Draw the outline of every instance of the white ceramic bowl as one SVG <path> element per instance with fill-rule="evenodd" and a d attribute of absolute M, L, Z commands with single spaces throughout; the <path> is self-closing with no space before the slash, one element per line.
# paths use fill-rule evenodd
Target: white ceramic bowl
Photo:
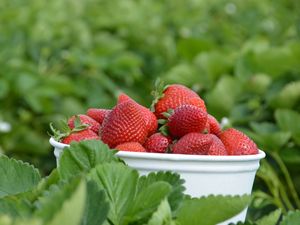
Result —
<path fill-rule="evenodd" d="M 206 196 L 212 194 L 216 195 L 220 194 L 225 195 L 236 195 L 251 194 L 253 184 L 256 172 L 259 167 L 259 160 L 265 157 L 265 153 L 260 150 L 258 155 L 227 156 L 190 155 L 174 154 L 148 153 L 132 152 L 120 151 L 116 154 L 125 161 L 130 166 L 138 170 L 143 175 L 153 171 L 171 171 L 179 173 L 185 181 L 186 193 L 194 197 Z M 57 142 L 51 137 L 50 144 L 55 148 L 54 152 L 57 162 L 64 147 L 67 147 L 68 145 Z M 227 221 L 225 221 L 218 225 L 224 225 L 230 223 L 234 223 L 245 220 L 247 209 L 244 210 L 244 211 Z"/>

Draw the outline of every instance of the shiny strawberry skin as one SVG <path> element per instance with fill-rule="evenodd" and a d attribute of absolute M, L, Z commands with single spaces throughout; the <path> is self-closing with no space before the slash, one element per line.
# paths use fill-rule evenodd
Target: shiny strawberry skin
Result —
<path fill-rule="evenodd" d="M 209 114 L 208 113 L 206 128 L 205 128 L 208 132 L 209 133 L 214 134 L 218 136 L 221 132 L 221 127 L 219 123 L 215 117 Z"/>
<path fill-rule="evenodd" d="M 189 133 L 184 136 L 176 143 L 172 146 L 172 152 L 176 154 L 182 154 L 201 155 L 207 155 L 210 147 L 212 143 L 212 137 L 206 134 L 196 133 Z"/>
<path fill-rule="evenodd" d="M 145 141 L 144 146 L 146 148 L 147 152 L 163 153 L 167 152 L 169 144 L 172 142 L 172 139 L 163 135 L 160 133 L 156 133 L 152 135 Z"/>
<path fill-rule="evenodd" d="M 137 104 L 139 107 L 142 113 L 146 123 L 146 126 L 148 130 L 148 136 L 149 136 L 155 133 L 158 127 L 158 124 L 156 116 L 147 108 L 139 104 L 131 98 L 125 94 L 123 92 L 121 95 L 120 93 L 118 100 L 118 104 L 123 103 L 127 101 L 131 101 Z"/>
<path fill-rule="evenodd" d="M 175 109 L 180 106 L 185 104 L 194 105 L 201 108 L 205 111 L 206 111 L 206 107 L 204 102 L 195 92 L 188 88 L 182 85 L 176 84 L 172 84 L 174 85 L 170 85 L 164 90 L 163 95 L 154 106 L 155 110 L 155 114 L 157 118 L 161 119 L 162 118 L 166 118 L 161 113 L 166 112 L 170 109 Z"/>
<path fill-rule="evenodd" d="M 112 111 L 107 109 L 93 108 L 91 108 L 87 110 L 86 115 L 92 118 L 97 121 L 100 125 L 102 124 L 105 117 L 106 116 Z"/>
<path fill-rule="evenodd" d="M 102 126 L 100 130 L 100 136 L 102 141 L 107 144 L 112 148 L 120 144 L 127 142 L 138 142 L 143 144 L 148 135 L 148 131 L 146 125 L 143 115 L 140 109 L 137 104 L 131 101 L 129 101 L 119 104 L 113 108 L 112 112 L 104 119 Z"/>
<path fill-rule="evenodd" d="M 86 115 L 82 114 L 78 115 L 82 124 L 86 124 L 89 125 L 88 129 L 89 129 L 96 133 L 97 134 L 98 134 L 100 126 L 100 125 L 97 121 L 90 117 Z M 72 130 L 75 127 L 74 122 L 76 118 L 76 116 L 72 116 L 68 121 L 68 125 Z"/>
<path fill-rule="evenodd" d="M 85 129 L 85 130 L 80 131 L 69 134 L 67 137 L 63 138 L 61 142 L 65 144 L 69 144 L 74 141 L 75 142 L 79 142 L 84 140 L 88 140 L 99 139 L 99 137 L 96 133 L 89 129 Z"/>
<path fill-rule="evenodd" d="M 207 154 L 210 155 L 228 155 L 227 151 L 224 145 L 220 139 L 215 135 L 213 134 L 206 134 L 209 135 L 212 137 L 212 143 L 209 149 Z"/>
<path fill-rule="evenodd" d="M 206 112 L 199 108 L 195 106 L 191 105 L 182 105 L 174 110 L 174 113 L 169 117 L 168 121 L 169 121 L 167 126 L 168 126 L 170 134 L 174 137 L 181 137 L 189 133 L 195 132 L 199 132 L 200 133 L 205 129 L 207 120 L 207 112 Z"/>
<path fill-rule="evenodd" d="M 125 142 L 127 143 L 123 143 L 116 146 L 115 149 L 120 150 L 118 151 L 123 151 L 140 152 L 146 152 L 146 150 L 140 143 L 136 142 Z"/>
<path fill-rule="evenodd" d="M 258 154 L 258 149 L 256 144 L 246 135 L 242 132 L 238 130 L 233 128 L 229 128 L 221 133 L 219 136 L 225 147 L 228 153 L 228 155 L 247 155 Z"/>

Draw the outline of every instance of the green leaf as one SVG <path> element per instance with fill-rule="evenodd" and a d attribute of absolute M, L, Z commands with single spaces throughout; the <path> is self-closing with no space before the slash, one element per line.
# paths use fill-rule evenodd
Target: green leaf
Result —
<path fill-rule="evenodd" d="M 177 221 L 182 225 L 188 224 L 191 225 L 214 225 L 221 222 L 226 220 L 234 216 L 240 212 L 245 208 L 246 208 L 250 201 L 250 197 L 246 195 L 240 196 L 213 196 L 211 195 L 207 197 L 188 199 L 184 200 L 183 204 L 179 209 L 177 215 Z"/>
<path fill-rule="evenodd" d="M 292 81 L 283 87 L 283 88 L 278 94 L 274 96 L 271 102 L 272 106 L 276 107 L 277 108 L 292 108 L 295 106 L 296 106 L 300 99 L 300 81 Z"/>
<path fill-rule="evenodd" d="M 282 222 L 281 221 L 280 225 L 299 225 L 300 217 L 300 211 L 298 210 L 294 211 L 290 211 L 287 215 L 283 217 Z"/>
<path fill-rule="evenodd" d="M 284 131 L 292 132 L 291 133 L 293 138 L 298 145 L 300 145 L 300 114 L 297 112 L 292 110 L 284 109 L 279 109 L 275 111 L 275 116 L 278 126 Z"/>
<path fill-rule="evenodd" d="M 178 41 L 177 45 L 178 53 L 183 57 L 190 60 L 194 58 L 195 56 L 204 51 L 207 51 L 213 48 L 214 44 L 210 39 L 202 39 L 190 38 L 186 38 Z"/>
<path fill-rule="evenodd" d="M 25 219 L 23 219 L 11 217 L 7 215 L 0 215 L 0 224 L 3 225 L 44 225 L 41 221 L 35 218 Z"/>
<path fill-rule="evenodd" d="M 234 105 L 241 91 L 241 83 L 236 79 L 232 77 L 228 76 L 223 76 L 218 82 L 215 87 L 207 96 L 207 105 L 209 110 L 211 114 L 216 116 L 218 118 L 225 116 L 228 116 Z"/>
<path fill-rule="evenodd" d="M 162 200 L 173 194 L 173 198 L 181 198 L 182 191 L 181 186 L 182 181 L 177 174 L 166 173 L 152 174 L 148 177 L 143 177 L 139 179 L 137 171 L 132 169 L 131 168 L 120 163 L 115 163 L 111 164 L 107 164 L 99 165 L 90 172 L 89 178 L 97 183 L 99 188 L 104 190 L 110 205 L 110 210 L 108 216 L 109 221 L 114 224 L 126 224 L 136 222 L 141 223 L 145 223 L 154 212 L 156 211 Z M 172 199 L 174 205 L 178 204 L 177 199 Z"/>
<path fill-rule="evenodd" d="M 172 214 L 170 206 L 167 200 L 165 198 L 161 203 L 157 209 L 153 214 L 149 220 L 147 224 L 148 225 L 176 225 L 175 221 L 172 220 Z"/>
<path fill-rule="evenodd" d="M 105 164 L 99 165 L 89 173 L 89 178 L 94 181 L 98 184 L 99 188 L 104 190 L 108 201 L 109 201 L 110 208 L 108 218 L 113 224 L 123 224 L 125 215 L 129 210 L 133 203 L 136 191 L 136 187 L 138 180 L 138 172 L 120 163 L 116 163 L 112 164 Z"/>
<path fill-rule="evenodd" d="M 151 184 L 158 181 L 163 181 L 167 182 L 172 186 L 172 190 L 168 197 L 168 200 L 172 210 L 174 211 L 178 208 L 184 197 L 183 191 L 184 193 L 185 187 L 182 185 L 184 184 L 184 180 L 180 178 L 180 175 L 176 173 L 169 172 L 165 172 L 159 171 L 161 172 L 154 172 L 150 173 L 146 176 L 142 176 L 139 180 L 138 187 L 137 187 L 139 192 L 140 191 Z"/>
<path fill-rule="evenodd" d="M 153 183 L 145 187 L 141 190 L 139 190 L 130 208 L 130 210 L 127 214 L 128 221 L 135 221 L 146 220 L 157 208 L 163 199 L 166 198 L 171 191 L 172 190 L 171 185 L 170 185 L 166 182 L 162 181 L 158 181 L 158 182 Z"/>
<path fill-rule="evenodd" d="M 87 196 L 86 200 L 85 209 L 82 220 L 81 225 L 90 225 L 101 224 L 106 220 L 108 212 L 109 212 L 109 205 L 107 201 L 105 199 L 105 193 L 103 190 L 99 190 L 99 189 L 96 183 L 92 181 L 91 181 L 87 183 Z"/>
<path fill-rule="evenodd" d="M 284 145 L 289 141 L 291 137 L 291 133 L 286 131 L 280 131 L 275 125 L 275 124 L 264 122 L 266 123 L 261 123 L 251 122 L 250 124 L 251 128 L 255 131 L 255 133 L 251 132 L 246 132 L 246 134 L 250 136 L 257 144 L 261 149 L 268 151 L 277 150 L 277 151 L 281 150 Z"/>
<path fill-rule="evenodd" d="M 257 221 L 256 222 L 257 225 L 276 225 L 281 215 L 281 209 L 278 209 L 265 216 Z"/>
<path fill-rule="evenodd" d="M 59 161 L 59 165 L 58 169 L 60 177 L 65 180 L 70 178 L 79 174 L 88 172 L 97 165 L 105 162 L 109 162 L 114 161 L 116 162 L 120 160 L 114 155 L 116 151 L 110 150 L 107 145 L 100 141 L 92 140 L 77 142 L 71 143 L 71 146 L 69 148 L 65 148 L 61 157 Z"/>
<path fill-rule="evenodd" d="M 5 214 L 10 216 L 14 218 L 21 217 L 25 217 L 30 215 L 31 213 L 32 207 L 30 203 L 24 199 L 20 198 L 19 198 L 16 196 L 7 196 L 5 197 L 0 199 L 0 214 Z"/>
<path fill-rule="evenodd" d="M 60 184 L 51 185 L 48 190 L 43 191 L 43 192 L 38 199 L 34 204 L 37 209 L 34 214 L 36 216 L 41 219 L 45 222 L 52 220 L 55 214 L 59 211 L 60 211 L 62 206 L 67 199 L 71 198 L 71 196 L 75 191 L 81 180 L 77 179 L 73 179 L 67 183 L 63 182 L 59 183 Z"/>
<path fill-rule="evenodd" d="M 86 197 L 86 186 L 85 182 L 80 182 L 76 189 L 75 189 L 69 199 L 64 199 L 64 200 L 60 208 L 56 213 L 51 221 L 46 224 L 47 225 L 59 225 L 63 224 L 74 225 L 79 225 L 81 221 L 82 216 L 84 212 L 84 205 Z M 55 201 L 56 199 L 52 200 Z M 56 209 L 51 209 L 54 210 Z"/>
<path fill-rule="evenodd" d="M 9 195 L 13 195 L 29 191 L 33 189 L 37 185 L 41 178 L 39 173 L 37 169 L 27 163 L 6 157 L 3 154 L 0 158 L 0 198 Z"/>

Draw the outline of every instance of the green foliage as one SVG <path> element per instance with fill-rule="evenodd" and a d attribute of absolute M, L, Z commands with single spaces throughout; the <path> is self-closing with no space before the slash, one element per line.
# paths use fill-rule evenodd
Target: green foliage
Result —
<path fill-rule="evenodd" d="M 245 208 L 249 204 L 250 196 L 211 196 L 191 199 L 183 194 L 184 187 L 182 187 L 183 180 L 176 174 L 168 172 L 151 173 L 147 176 L 139 176 L 138 171 L 127 166 L 117 160 L 108 162 L 97 160 L 92 168 L 89 161 L 83 159 L 82 164 L 87 164 L 81 173 L 76 173 L 71 177 L 59 177 L 55 169 L 48 178 L 44 178 L 34 188 L 37 192 L 29 192 L 24 188 L 16 194 L 0 198 L 0 224 L 33 224 L 39 225 L 44 224 L 48 225 L 65 224 L 76 225 L 99 224 L 124 224 L 166 224 L 196 224 L 214 224 L 230 218 Z M 103 155 L 109 155 L 112 151 L 100 142 L 96 140 L 73 144 L 68 150 L 71 154 L 64 154 L 65 160 L 75 157 L 73 153 L 78 151 L 93 152 L 96 144 L 98 142 Z M 5 166 L 15 168 L 15 160 L 9 160 Z M 59 173 L 64 175 L 64 170 L 68 171 L 69 167 L 60 167 Z M 65 161 L 71 164 L 78 164 L 74 161 Z M 10 186 L 15 180 L 9 180 Z M 59 164 L 62 165 L 63 159 L 62 157 Z M 15 173 L 14 178 L 19 177 Z"/>
<path fill-rule="evenodd" d="M 223 0 L 201 1 L 189 0 L 185 1 L 175 0 L 160 1 L 136 0 L 91 0 L 81 1 L 59 0 L 30 0 L 25 3 L 20 0 L 3 0 L 0 4 L 0 24 L 1 28 L 0 47 L 0 125 L 3 121 L 11 124 L 11 129 L 0 129 L 0 152 L 31 163 L 41 169 L 41 174 L 48 174 L 56 166 L 52 150 L 48 142 L 49 123 L 76 114 L 83 113 L 90 107 L 110 108 L 115 104 L 117 95 L 123 91 L 144 105 L 149 106 L 151 101 L 149 94 L 154 80 L 159 77 L 169 83 L 182 83 L 194 89 L 207 101 L 208 111 L 219 119 L 227 117 L 231 125 L 240 128 L 252 137 L 260 148 L 268 153 L 269 173 L 263 167 L 253 189 L 266 192 L 257 196 L 254 217 L 260 217 L 262 213 L 269 212 L 268 207 L 280 207 L 285 214 L 289 209 L 300 208 L 300 201 L 298 197 L 300 186 L 299 170 L 300 160 L 299 120 L 300 102 L 300 39 L 299 18 L 300 4 L 298 0 L 277 0 L 227 1 Z M 96 166 L 92 161 L 88 164 L 82 165 L 69 159 L 70 163 L 63 163 L 70 169 L 63 176 L 68 179 L 74 170 L 74 176 Z M 82 156 L 75 155 L 80 159 L 90 161 L 82 149 Z M 270 172 L 277 178 L 273 181 L 267 176 Z M 35 199 L 41 190 L 29 198 Z M 177 204 L 169 203 L 172 210 Z M 1 217 L 0 221 L 7 219 Z"/>
<path fill-rule="evenodd" d="M 250 200 L 249 196 L 237 196 L 233 197 L 223 196 L 209 196 L 204 198 L 194 199 L 185 199 L 181 207 L 177 213 L 177 218 L 179 223 L 183 225 L 185 224 L 194 225 L 198 225 L 200 220 L 202 225 L 214 225 L 234 216 L 248 205 Z M 212 210 L 216 205 L 218 205 L 218 209 Z"/>
<path fill-rule="evenodd" d="M 39 173 L 37 169 L 27 163 L 22 162 L 14 159 L 11 159 L 3 155 L 0 158 L 0 181 L 1 179 L 0 188 L 0 199 L 5 196 L 15 195 L 24 192 L 29 191 L 37 185 L 41 178 Z"/>

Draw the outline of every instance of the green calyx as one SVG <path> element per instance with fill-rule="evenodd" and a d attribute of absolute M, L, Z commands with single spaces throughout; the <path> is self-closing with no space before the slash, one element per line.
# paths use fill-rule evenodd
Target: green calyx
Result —
<path fill-rule="evenodd" d="M 77 114 L 75 117 L 74 124 L 74 128 L 72 129 L 69 127 L 66 120 L 61 120 L 59 124 L 59 129 L 55 128 L 53 124 L 54 123 L 51 123 L 49 124 L 51 132 L 52 133 L 47 133 L 57 141 L 61 141 L 64 138 L 68 136 L 73 133 L 81 131 L 86 129 L 90 126 L 87 124 L 81 123 L 80 117 Z"/>
<path fill-rule="evenodd" d="M 153 95 L 154 101 L 153 99 L 152 103 L 150 107 L 150 109 L 153 113 L 155 110 L 155 106 L 160 99 L 164 97 L 164 93 L 163 92 L 167 89 L 169 85 L 165 86 L 164 82 L 159 78 L 157 78 L 154 84 L 154 89 L 151 93 L 152 97 Z"/>

